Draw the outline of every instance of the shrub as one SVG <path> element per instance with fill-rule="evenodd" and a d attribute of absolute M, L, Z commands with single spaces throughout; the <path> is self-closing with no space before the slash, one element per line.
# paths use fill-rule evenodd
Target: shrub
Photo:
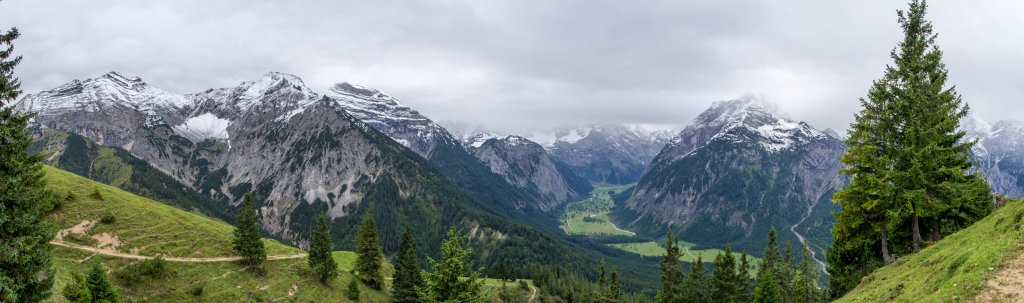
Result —
<path fill-rule="evenodd" d="M 111 224 L 115 222 L 116 221 L 116 217 L 111 214 L 107 213 L 109 214 L 105 214 L 100 220 L 100 223 L 105 224 Z"/>
<path fill-rule="evenodd" d="M 199 297 L 203 295 L 204 290 L 203 285 L 195 285 L 190 288 L 189 293 L 193 296 Z"/>
<path fill-rule="evenodd" d="M 354 279 L 351 279 L 349 284 L 347 294 L 347 298 L 351 300 L 358 300 L 360 296 L 360 290 L 358 280 L 357 278 L 352 278 Z"/>
<path fill-rule="evenodd" d="M 103 201 L 104 199 L 102 195 L 99 191 L 98 188 L 94 188 L 92 193 L 88 196 L 91 198 L 92 198 L 96 200 Z"/>
<path fill-rule="evenodd" d="M 529 288 L 528 283 L 524 280 L 519 280 L 519 287 L 524 290 L 528 290 Z"/>
<path fill-rule="evenodd" d="M 92 297 L 84 276 L 78 272 L 72 272 L 72 281 L 66 285 L 63 291 L 63 295 L 70 303 L 88 303 L 92 302 Z"/>
<path fill-rule="evenodd" d="M 122 268 L 115 273 L 115 277 L 119 279 L 123 284 L 130 287 L 138 284 L 147 280 L 161 280 L 170 276 L 171 272 L 167 267 L 167 263 L 162 257 L 156 257 L 158 258 L 146 260 L 129 265 Z"/>

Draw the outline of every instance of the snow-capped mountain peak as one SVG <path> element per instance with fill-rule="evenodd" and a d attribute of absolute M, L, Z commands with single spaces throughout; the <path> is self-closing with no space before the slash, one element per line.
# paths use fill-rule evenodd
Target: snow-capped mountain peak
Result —
<path fill-rule="evenodd" d="M 674 138 L 670 141 L 670 145 L 678 149 L 679 153 L 675 154 L 676 159 L 683 157 L 714 140 L 726 140 L 739 141 L 752 140 L 769 152 L 779 152 L 816 138 L 828 137 L 837 138 L 822 131 L 815 129 L 803 122 L 797 122 L 790 119 L 783 113 L 779 112 L 776 105 L 762 98 L 752 95 L 746 95 L 737 99 L 715 102 Z"/>
<path fill-rule="evenodd" d="M 378 90 L 348 83 L 342 82 L 336 84 L 327 91 L 325 96 L 332 99 L 347 112 L 361 121 L 386 134 L 425 158 L 429 157 L 439 137 L 454 142 L 458 142 L 441 127 L 428 118 L 400 102 L 396 99 Z"/>
<path fill-rule="evenodd" d="M 149 86 L 139 77 L 126 77 L 116 72 L 110 72 L 97 78 L 82 80 L 77 79 L 53 89 L 25 96 L 16 106 L 20 110 L 38 113 L 45 113 L 52 114 L 76 111 L 94 112 L 114 106 L 122 106 L 152 114 L 161 111 L 180 108 L 188 105 L 189 101 L 183 96 Z"/>

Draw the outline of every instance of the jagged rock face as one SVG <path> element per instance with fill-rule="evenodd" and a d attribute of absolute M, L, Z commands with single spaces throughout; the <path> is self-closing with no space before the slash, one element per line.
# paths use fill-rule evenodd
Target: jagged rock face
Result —
<path fill-rule="evenodd" d="M 560 164 L 551 158 L 542 146 L 525 138 L 517 136 L 508 136 L 501 138 L 494 138 L 484 135 L 479 135 L 466 144 L 474 155 L 485 163 L 491 171 L 501 176 L 510 183 L 523 190 L 536 192 L 542 195 L 544 203 L 539 205 L 541 210 L 547 212 L 568 201 L 578 200 L 588 194 L 589 190 L 578 184 L 587 184 L 565 169 L 560 169 Z"/>
<path fill-rule="evenodd" d="M 566 132 L 567 136 L 561 137 L 552 144 L 549 149 L 552 156 L 566 163 L 578 174 L 592 181 L 619 184 L 632 183 L 638 179 L 643 170 L 665 145 L 671 137 L 670 132 L 647 131 L 639 128 L 630 128 L 622 125 L 604 124 Z M 579 136 L 579 140 L 572 140 L 574 135 Z"/>
<path fill-rule="evenodd" d="M 1003 120 L 990 125 L 977 118 L 972 117 L 964 120 L 962 127 L 967 133 L 965 140 L 977 140 L 977 144 L 973 147 L 971 159 L 974 167 L 986 176 L 993 191 L 1002 193 L 1015 198 L 1024 197 L 1024 121 Z"/>
<path fill-rule="evenodd" d="M 616 215 L 618 219 L 629 226 L 654 234 L 670 229 L 680 232 L 687 241 L 716 245 L 728 243 L 748 251 L 755 251 L 771 227 L 783 230 L 798 224 L 830 225 L 831 217 L 822 208 L 835 208 L 829 203 L 832 191 L 841 187 L 845 181 L 837 172 L 841 167 L 840 158 L 844 150 L 842 142 L 837 138 L 801 122 L 793 122 L 774 111 L 772 107 L 753 97 L 745 97 L 737 100 L 717 102 L 682 131 L 656 156 L 639 181 L 632 195 Z M 796 240 L 796 233 L 781 233 L 780 237 Z M 813 243 L 822 247 L 829 243 Z"/>
<path fill-rule="evenodd" d="M 411 149 L 424 158 L 430 159 L 438 144 L 442 142 L 458 142 L 452 135 L 428 118 L 416 111 L 404 105 L 394 98 L 377 90 L 347 83 L 340 83 L 335 85 L 325 94 L 333 99 L 338 100 L 340 105 L 348 112 L 363 122 L 386 134 L 394 140 Z"/>
<path fill-rule="evenodd" d="M 346 112 L 339 101 L 310 90 L 295 76 L 272 72 L 255 81 L 245 82 L 234 88 L 212 89 L 198 94 L 178 95 L 149 87 L 138 78 L 128 79 L 113 72 L 96 79 L 75 81 L 52 90 L 26 96 L 14 106 L 19 110 L 38 113 L 33 123 L 49 128 L 76 133 L 103 145 L 121 147 L 205 195 L 236 204 L 244 193 L 252 191 L 267 203 L 261 205 L 262 223 L 265 230 L 284 239 L 299 239 L 305 236 L 291 232 L 291 212 L 302 204 L 323 203 L 331 219 L 346 216 L 351 206 L 362 199 L 365 187 L 376 182 L 389 167 L 383 163 L 382 136 Z"/>
<path fill-rule="evenodd" d="M 483 135 L 492 137 L 510 135 L 520 135 L 543 146 L 553 158 L 567 165 L 575 174 L 594 182 L 625 184 L 636 182 L 643 170 L 674 135 L 675 131 L 663 130 L 651 131 L 641 127 L 613 124 L 584 125 L 569 127 L 561 127 L 532 130 L 495 130 L 482 126 L 456 122 L 448 122 L 449 130 L 453 130 L 464 142 L 471 142 L 476 136 Z"/>

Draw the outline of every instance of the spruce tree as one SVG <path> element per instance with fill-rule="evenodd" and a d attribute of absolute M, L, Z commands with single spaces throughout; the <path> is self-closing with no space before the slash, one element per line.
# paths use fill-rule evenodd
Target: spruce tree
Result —
<path fill-rule="evenodd" d="M 392 291 L 392 302 L 399 303 L 416 303 L 420 302 L 420 298 L 417 289 L 423 287 L 423 281 L 416 251 L 416 244 L 412 236 L 411 230 L 407 225 L 403 232 L 395 263 L 395 273 Z"/>
<path fill-rule="evenodd" d="M 466 246 L 467 237 L 452 228 L 447 235 L 447 239 L 442 243 L 441 252 L 441 260 L 437 261 L 427 258 L 433 271 L 424 273 L 424 287 L 419 289 L 419 296 L 423 302 L 434 303 L 479 303 L 488 302 L 490 295 L 483 289 L 484 281 L 480 276 L 480 272 L 474 269 L 472 264 L 469 260 L 469 256 L 472 250 Z"/>
<path fill-rule="evenodd" d="M 895 114 L 901 135 L 895 155 L 893 183 L 899 188 L 899 207 L 894 210 L 910 218 L 913 251 L 919 251 L 923 246 L 923 221 L 930 222 L 935 241 L 940 237 L 944 216 L 958 213 L 961 206 L 979 204 L 963 200 L 964 192 L 974 192 L 976 186 L 983 186 L 985 191 L 989 191 L 987 186 L 974 181 L 979 175 L 969 173 L 971 166 L 968 156 L 974 142 L 962 142 L 965 132 L 958 130 L 960 120 L 968 114 L 969 109 L 953 86 L 947 84 L 948 72 L 942 60 L 942 52 L 937 45 L 931 22 L 924 19 L 927 11 L 927 3 L 914 0 L 906 13 L 900 11 L 899 16 L 905 35 L 894 58 L 896 85 L 893 90 L 896 101 Z M 986 196 L 984 202 L 990 202 L 992 197 Z"/>
<path fill-rule="evenodd" d="M 262 263 L 266 260 L 266 250 L 262 241 L 258 216 L 254 208 L 251 193 L 248 193 L 244 196 L 242 205 L 237 215 L 234 233 L 234 248 L 241 258 L 241 263 L 254 272 L 260 272 Z"/>
<path fill-rule="evenodd" d="M 54 238 L 56 231 L 46 217 L 54 210 L 59 198 L 47 188 L 43 179 L 44 173 L 40 156 L 27 153 L 32 138 L 27 129 L 31 114 L 19 114 L 11 107 L 5 105 L 19 96 L 20 82 L 13 76 L 14 68 L 21 60 L 20 56 L 13 58 L 13 42 L 20 34 L 15 27 L 0 36 L 0 68 L 0 253 L 0 302 L 37 302 L 48 298 L 53 284 L 51 248 L 47 243 Z"/>
<path fill-rule="evenodd" d="M 782 262 L 774 268 L 776 275 L 776 281 L 780 285 L 779 290 L 784 298 L 793 298 L 793 284 L 795 276 L 795 267 L 793 257 L 792 242 L 787 241 L 785 250 L 783 254 Z"/>
<path fill-rule="evenodd" d="M 355 279 L 350 280 L 347 291 L 346 292 L 346 297 L 351 300 L 356 301 L 358 301 L 360 297 L 360 290 L 359 283 L 358 279 L 353 278 Z"/>
<path fill-rule="evenodd" d="M 70 303 L 92 303 L 92 297 L 89 290 L 89 286 L 86 282 L 85 277 L 80 273 L 76 271 L 72 271 L 72 280 L 65 287 L 63 291 L 63 295 Z"/>
<path fill-rule="evenodd" d="M 873 83 L 866 98 L 861 100 L 862 109 L 851 126 L 847 142 L 848 149 L 842 160 L 844 167 L 842 172 L 851 177 L 850 185 L 834 194 L 833 200 L 842 207 L 833 230 L 836 248 L 828 250 L 834 255 L 828 256 L 833 290 L 848 290 L 879 260 L 886 265 L 894 261 L 892 249 L 918 251 L 923 247 L 926 233 L 935 242 L 945 235 L 970 224 L 991 212 L 989 188 L 978 174 L 972 174 L 968 155 L 973 142 L 963 142 L 964 133 L 958 130 L 960 121 L 970 111 L 952 85 L 947 84 L 948 76 L 931 22 L 925 19 L 927 5 L 924 1 L 912 0 L 907 11 L 898 11 L 898 20 L 905 36 L 891 53 L 893 64 L 886 67 L 884 75 Z M 870 255 L 867 250 L 876 250 Z"/>
<path fill-rule="evenodd" d="M 613 267 L 611 273 L 608 292 L 607 297 L 609 302 L 623 302 L 625 295 L 618 278 L 618 274 L 616 268 Z"/>
<path fill-rule="evenodd" d="M 119 302 L 119 298 L 110 282 L 105 269 L 102 266 L 98 260 L 93 262 L 92 268 L 89 274 L 87 282 L 90 294 L 94 303 L 114 303 Z"/>
<path fill-rule="evenodd" d="M 666 237 L 666 252 L 662 260 L 659 265 L 662 288 L 655 297 L 655 302 L 662 303 L 675 302 L 679 302 L 683 300 L 683 289 L 686 282 L 682 267 L 679 260 L 681 253 L 678 240 L 674 238 L 670 230 Z"/>
<path fill-rule="evenodd" d="M 738 283 L 738 279 L 736 275 L 736 261 L 731 251 L 731 247 L 727 245 L 724 254 L 719 254 L 716 258 L 714 265 L 712 276 L 712 300 L 717 303 L 726 303 L 737 302 L 737 296 L 740 290 Z"/>
<path fill-rule="evenodd" d="M 333 244 L 330 234 L 330 228 L 328 224 L 326 214 L 322 213 L 318 218 L 316 229 L 311 237 L 308 258 L 308 262 L 311 269 L 315 273 L 322 284 L 328 285 L 330 280 L 338 276 L 338 269 L 337 264 L 332 256 Z"/>
<path fill-rule="evenodd" d="M 705 272 L 701 256 L 700 255 L 692 262 L 687 284 L 686 285 L 684 293 L 685 297 L 684 302 L 707 303 L 712 301 L 711 296 L 711 288 L 712 286 Z"/>
<path fill-rule="evenodd" d="M 778 303 L 785 302 L 780 290 L 778 281 L 776 279 L 777 276 L 774 271 L 775 267 L 763 267 L 759 273 L 759 277 L 763 277 L 758 280 L 754 291 L 753 302 L 758 303 Z"/>
<path fill-rule="evenodd" d="M 819 302 L 823 298 L 818 286 L 819 275 L 810 250 L 805 241 L 801 255 L 802 259 L 797 268 L 796 274 L 794 278 L 793 287 L 793 302 L 802 303 L 806 303 Z"/>
<path fill-rule="evenodd" d="M 375 289 L 380 289 L 383 285 L 383 278 L 381 272 L 383 261 L 383 253 L 377 228 L 372 215 L 366 214 L 363 218 L 356 240 L 356 248 L 357 258 L 355 266 L 356 273 L 362 282 L 368 286 Z"/>
<path fill-rule="evenodd" d="M 607 292 L 606 266 L 606 263 L 604 258 L 603 257 L 600 264 L 599 273 L 599 278 L 598 283 L 599 293 L 603 295 Z"/>
<path fill-rule="evenodd" d="M 753 290 L 753 286 L 751 278 L 751 272 L 752 266 L 746 252 L 742 252 L 739 264 L 737 271 L 737 276 L 740 292 L 737 301 L 742 302 L 749 302 L 752 300 Z"/>

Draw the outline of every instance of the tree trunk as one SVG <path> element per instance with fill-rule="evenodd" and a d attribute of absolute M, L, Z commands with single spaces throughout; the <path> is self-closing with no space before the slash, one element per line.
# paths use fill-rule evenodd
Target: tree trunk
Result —
<path fill-rule="evenodd" d="M 889 250 L 888 243 L 888 232 L 887 234 L 888 224 L 887 219 L 882 219 L 881 238 L 881 247 L 883 259 L 885 265 L 891 264 L 894 260 L 894 258 L 891 254 Z"/>
<path fill-rule="evenodd" d="M 920 251 L 923 245 L 923 240 L 921 234 L 919 220 L 918 216 L 915 212 L 912 216 L 912 231 L 913 251 L 915 252 Z"/>
<path fill-rule="evenodd" d="M 931 239 L 930 239 L 933 243 L 938 241 L 941 240 L 940 223 L 941 218 L 935 218 L 932 223 L 931 234 Z"/>

